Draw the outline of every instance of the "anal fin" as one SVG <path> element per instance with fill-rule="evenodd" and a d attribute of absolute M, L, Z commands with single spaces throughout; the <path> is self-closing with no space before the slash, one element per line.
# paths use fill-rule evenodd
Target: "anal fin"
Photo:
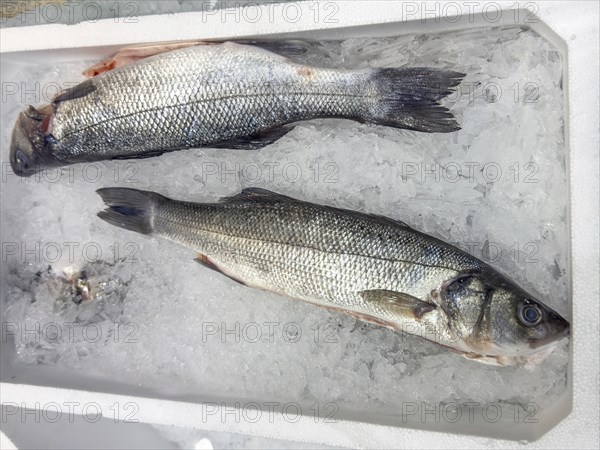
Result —
<path fill-rule="evenodd" d="M 289 126 L 280 127 L 274 128 L 252 135 L 225 141 L 213 144 L 207 145 L 208 148 L 222 148 L 244 150 L 254 150 L 262 148 L 275 142 L 280 139 L 292 130 L 295 127 Z"/>
<path fill-rule="evenodd" d="M 239 284 L 246 286 L 246 284 L 239 280 L 231 276 L 224 272 L 205 255 L 200 253 L 198 253 L 196 258 L 193 260 L 199 263 L 203 266 L 214 271 L 224 275 Z"/>
<path fill-rule="evenodd" d="M 128 155 L 115 156 L 110 159 L 115 160 L 122 160 L 143 159 L 150 158 L 159 156 L 167 152 L 166 150 L 156 150 L 140 154 Z"/>

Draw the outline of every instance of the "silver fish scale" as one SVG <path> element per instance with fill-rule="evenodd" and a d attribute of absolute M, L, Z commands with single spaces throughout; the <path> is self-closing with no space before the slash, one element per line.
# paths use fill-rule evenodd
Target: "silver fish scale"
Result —
<path fill-rule="evenodd" d="M 280 56 L 255 47 L 229 43 L 213 45 L 203 45 L 176 50 L 144 59 L 137 63 L 107 72 L 93 79 L 94 90 L 87 95 L 58 103 L 52 121 L 51 132 L 56 140 L 54 152 L 59 159 L 69 161 L 89 155 L 93 158 L 141 154 L 151 152 L 205 146 L 249 135 L 290 122 L 318 117 L 358 117 L 375 102 L 376 90 L 367 82 L 372 73 L 371 69 L 354 71 L 314 68 L 293 63 Z"/>
<path fill-rule="evenodd" d="M 194 249 L 206 257 L 224 273 L 251 286 L 262 288 L 326 306 L 342 308 L 396 323 L 407 319 L 398 317 L 385 306 L 366 302 L 359 292 L 367 290 L 388 290 L 406 293 L 426 301 L 439 301 L 430 294 L 459 273 L 480 268 L 481 262 L 455 248 L 391 220 L 288 199 L 276 197 L 262 201 L 235 201 L 213 204 L 197 204 L 166 200 L 154 208 L 154 229 L 156 234 L 178 242 Z M 415 321 L 415 326 L 424 327 L 428 323 Z M 434 314 L 427 320 L 436 322 L 438 315 Z"/>

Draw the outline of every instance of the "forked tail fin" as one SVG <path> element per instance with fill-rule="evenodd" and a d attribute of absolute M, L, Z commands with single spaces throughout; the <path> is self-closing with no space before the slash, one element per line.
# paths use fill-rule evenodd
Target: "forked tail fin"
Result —
<path fill-rule="evenodd" d="M 365 120 L 376 124 L 432 133 L 443 133 L 456 131 L 460 128 L 453 115 L 446 107 L 440 105 L 439 101 L 453 92 L 455 87 L 459 85 L 465 74 L 452 71 L 429 68 L 385 68 L 374 70 L 369 81 L 374 84 L 373 88 L 378 94 L 377 99 L 365 113 Z"/>
<path fill-rule="evenodd" d="M 98 217 L 115 226 L 147 235 L 154 233 L 154 214 L 155 208 L 160 202 L 168 200 L 157 193 L 127 188 L 103 188 L 96 191 L 100 196 L 107 206 L 105 210 L 98 213 Z"/>

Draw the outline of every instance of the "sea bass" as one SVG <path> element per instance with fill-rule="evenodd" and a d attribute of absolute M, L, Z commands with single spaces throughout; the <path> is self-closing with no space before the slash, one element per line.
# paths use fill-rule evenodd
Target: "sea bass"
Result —
<path fill-rule="evenodd" d="M 558 341 L 569 334 L 569 322 L 485 263 L 455 247 L 413 229 L 404 223 L 383 217 L 304 202 L 261 189 L 252 188 L 216 203 L 201 204 L 172 200 L 156 193 L 124 188 L 105 188 L 97 191 L 108 207 L 98 214 L 101 219 L 116 226 L 148 235 L 159 236 L 185 245 L 198 253 L 196 261 L 247 286 L 264 289 L 349 314 L 358 319 L 414 334 L 438 343 L 477 361 L 491 364 L 508 365 L 538 361 L 550 353 Z"/>
<path fill-rule="evenodd" d="M 438 103 L 459 84 L 464 74 L 432 68 L 335 69 L 314 67 L 297 63 L 279 54 L 258 46 L 227 42 L 193 45 L 163 52 L 142 58 L 113 69 L 113 64 L 107 64 L 103 72 L 56 96 L 51 104 L 36 108 L 31 106 L 19 115 L 12 135 L 10 160 L 15 174 L 28 176 L 45 168 L 82 162 L 154 156 L 175 150 L 203 147 L 243 149 L 257 149 L 277 141 L 293 128 L 290 123 L 317 118 L 342 118 L 424 132 L 450 132 L 460 129 L 452 113 Z"/>

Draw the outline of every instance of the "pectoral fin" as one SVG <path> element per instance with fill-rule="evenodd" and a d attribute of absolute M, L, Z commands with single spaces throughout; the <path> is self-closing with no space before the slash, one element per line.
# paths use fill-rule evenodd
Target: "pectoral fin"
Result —
<path fill-rule="evenodd" d="M 221 148 L 245 150 L 254 150 L 262 148 L 275 142 L 280 139 L 292 130 L 294 128 L 286 125 L 285 127 L 280 127 L 267 130 L 261 133 L 221 142 L 207 146 L 211 148 Z"/>
<path fill-rule="evenodd" d="M 95 87 L 94 81 L 89 79 L 73 87 L 62 92 L 55 97 L 52 102 L 56 105 L 62 102 L 67 100 L 71 100 L 84 97 L 96 90 L 96 85 Z"/>
<path fill-rule="evenodd" d="M 387 290 L 366 290 L 359 293 L 365 301 L 376 304 L 385 309 L 391 309 L 397 314 L 410 318 L 415 318 L 420 319 L 423 315 L 436 309 L 435 305 L 421 300 L 411 295 L 399 292 Z"/>

